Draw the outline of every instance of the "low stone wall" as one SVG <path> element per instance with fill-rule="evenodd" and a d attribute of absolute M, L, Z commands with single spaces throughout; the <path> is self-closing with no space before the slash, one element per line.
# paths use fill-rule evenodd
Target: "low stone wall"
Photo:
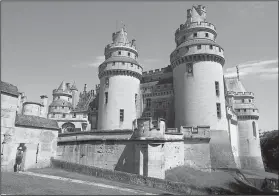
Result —
<path fill-rule="evenodd" d="M 169 192 L 184 194 L 191 195 L 206 195 L 210 193 L 210 190 L 205 190 L 201 188 L 194 187 L 183 183 L 173 182 L 156 178 L 146 177 L 139 175 L 105 169 L 73 163 L 68 162 L 55 159 L 51 158 L 51 166 L 55 168 L 60 168 L 68 171 L 80 173 L 93 176 L 107 179 L 124 183 L 150 187 L 168 191 Z"/>

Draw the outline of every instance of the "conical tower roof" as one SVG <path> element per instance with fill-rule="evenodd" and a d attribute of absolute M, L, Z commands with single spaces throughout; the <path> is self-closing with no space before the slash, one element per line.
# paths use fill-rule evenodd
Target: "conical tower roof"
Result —
<path fill-rule="evenodd" d="M 240 92 L 247 92 L 240 80 L 236 77 L 233 77 L 229 78 L 225 78 L 225 82 L 227 91 Z"/>
<path fill-rule="evenodd" d="M 76 86 L 75 81 L 74 81 L 72 86 L 71 86 L 70 90 L 74 90 L 78 91 L 78 90 Z"/>
<path fill-rule="evenodd" d="M 64 90 L 62 91 L 66 90 L 66 85 L 65 81 L 62 81 L 62 82 L 58 88 L 57 90 Z"/>

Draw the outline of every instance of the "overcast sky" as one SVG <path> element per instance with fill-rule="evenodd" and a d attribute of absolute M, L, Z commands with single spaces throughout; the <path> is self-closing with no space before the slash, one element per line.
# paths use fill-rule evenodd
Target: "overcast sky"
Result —
<path fill-rule="evenodd" d="M 278 129 L 278 7 L 277 2 L 197 2 L 169 1 L 156 2 L 138 1 L 134 2 L 122 1 L 44 1 L 40 2 L 32 1 L 11 1 L 3 0 L 1 8 L 1 55 L 2 59 L 1 70 L 1 76 L 2 80 L 18 86 L 19 90 L 26 93 L 28 100 L 38 101 L 40 95 L 47 94 L 50 102 L 52 98 L 52 90 L 58 87 L 62 80 L 73 83 L 74 79 L 80 92 L 86 83 L 89 89 L 93 89 L 99 82 L 96 69 L 103 59 L 104 47 L 111 42 L 113 32 L 120 28 L 120 20 L 125 23 L 129 40 L 135 38 L 139 54 L 139 61 L 146 70 L 164 67 L 169 65 L 169 55 L 175 49 L 174 33 L 181 23 L 185 23 L 187 11 L 193 5 L 202 4 L 206 6 L 207 12 L 207 20 L 216 26 L 218 35 L 217 42 L 224 48 L 226 61 L 224 72 L 229 75 L 235 74 L 235 66 L 239 65 L 242 82 L 247 90 L 255 93 L 257 106 L 260 111 L 259 127 L 263 129 Z"/>

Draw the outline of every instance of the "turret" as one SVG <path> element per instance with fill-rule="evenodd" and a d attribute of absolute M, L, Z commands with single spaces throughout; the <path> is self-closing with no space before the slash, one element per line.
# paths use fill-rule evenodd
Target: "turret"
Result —
<path fill-rule="evenodd" d="M 74 82 L 70 89 L 72 92 L 72 104 L 74 109 L 75 109 L 77 105 L 79 100 L 78 91 L 77 87 L 76 86 L 75 82 Z"/>
<path fill-rule="evenodd" d="M 128 129 L 132 129 L 132 123 L 137 117 L 135 98 L 140 92 L 140 81 L 142 74 L 142 67 L 137 61 L 138 53 L 134 45 L 136 41 L 129 42 L 126 30 L 123 26 L 120 31 L 112 34 L 112 43 L 107 45 L 105 48 L 105 60 L 99 67 L 100 88 L 96 88 L 96 93 L 99 93 L 98 129 L 101 130 Z"/>

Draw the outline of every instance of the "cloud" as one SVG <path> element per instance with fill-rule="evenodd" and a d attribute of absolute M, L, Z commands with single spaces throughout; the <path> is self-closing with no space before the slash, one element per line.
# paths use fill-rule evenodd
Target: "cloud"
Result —
<path fill-rule="evenodd" d="M 84 68 L 93 67 L 97 67 L 102 63 L 104 62 L 105 58 L 105 56 L 96 56 L 94 60 L 91 62 L 85 62 L 78 64 L 72 65 L 73 68 Z"/>
<path fill-rule="evenodd" d="M 260 79 L 265 79 L 269 78 L 270 79 L 274 79 L 276 78 L 275 75 L 278 75 L 278 59 L 273 59 L 275 60 L 256 61 L 251 61 L 244 63 L 243 63 L 238 66 L 239 70 L 239 73 L 240 77 L 245 77 L 251 75 L 258 75 L 262 78 Z M 226 68 L 225 77 L 235 77 L 237 76 L 236 67 L 232 67 L 227 69 Z"/>

